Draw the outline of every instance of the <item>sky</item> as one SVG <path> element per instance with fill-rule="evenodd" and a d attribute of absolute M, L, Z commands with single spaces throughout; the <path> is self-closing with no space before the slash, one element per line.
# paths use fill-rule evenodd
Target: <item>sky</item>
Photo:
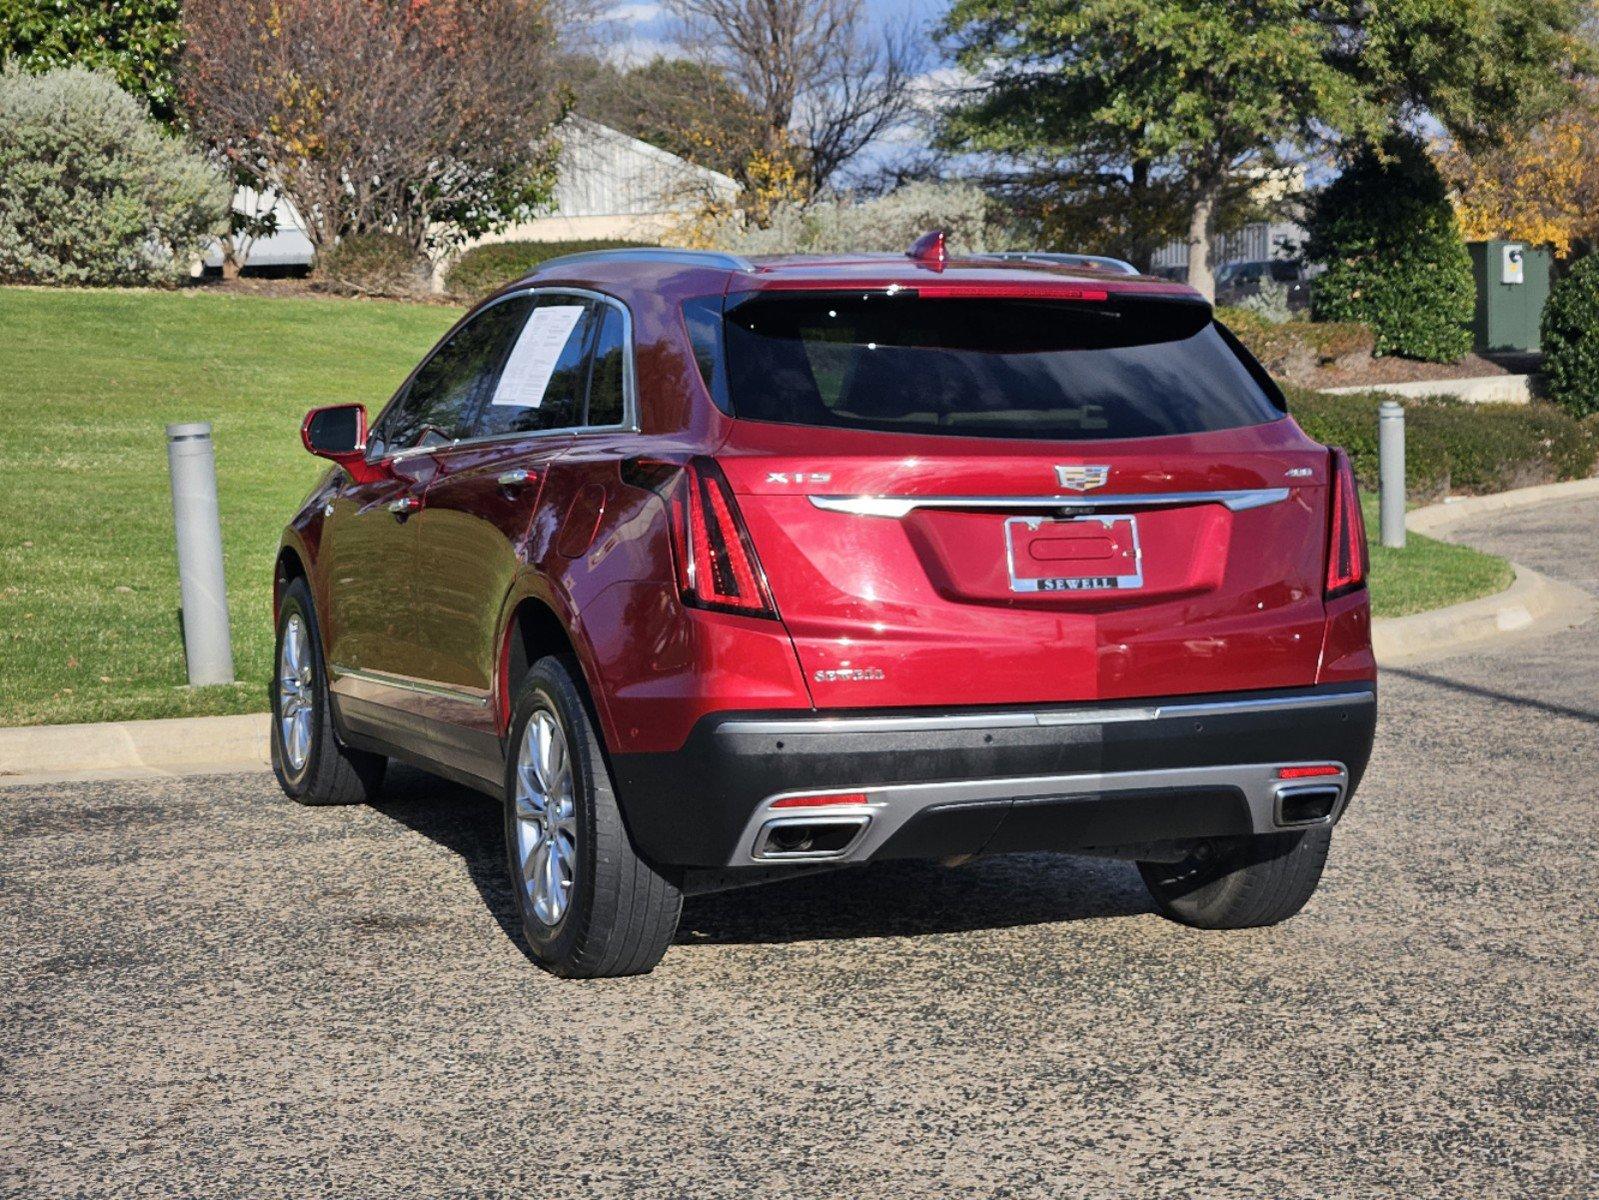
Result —
<path fill-rule="evenodd" d="M 617 55 L 625 61 L 645 61 L 657 54 L 671 54 L 675 51 L 668 38 L 669 21 L 661 4 L 646 2 L 624 2 L 610 6 L 609 19 L 618 37 Z M 868 13 L 883 23 L 897 25 L 910 21 L 920 24 L 930 23 L 946 6 L 936 0 L 864 0 Z"/>
<path fill-rule="evenodd" d="M 671 21 L 662 4 L 630 1 L 612 5 L 607 12 L 606 38 L 616 61 L 629 64 L 644 62 L 658 55 L 672 56 L 678 52 L 670 37 Z M 927 27 L 947 9 L 947 0 L 863 0 L 868 14 L 886 27 L 899 28 L 909 25 Z M 846 172 L 846 176 L 865 176 L 886 163 L 903 158 L 918 148 L 924 138 L 920 131 L 908 128 L 887 134 L 859 157 Z M 930 48 L 928 65 L 929 79 L 944 64 Z"/>

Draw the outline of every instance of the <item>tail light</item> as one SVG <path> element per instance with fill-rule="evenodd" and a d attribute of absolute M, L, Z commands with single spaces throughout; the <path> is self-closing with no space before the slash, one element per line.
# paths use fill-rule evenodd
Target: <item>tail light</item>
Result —
<path fill-rule="evenodd" d="M 1367 582 L 1368 556 L 1365 528 L 1354 475 L 1348 455 L 1341 449 L 1332 450 L 1333 476 L 1331 491 L 1331 525 L 1325 589 L 1329 599 L 1363 586 Z"/>
<path fill-rule="evenodd" d="M 777 614 L 762 570 L 728 482 L 713 459 L 698 456 L 686 464 L 670 497 L 674 551 L 679 589 L 684 604 L 705 609 L 774 618 Z"/>

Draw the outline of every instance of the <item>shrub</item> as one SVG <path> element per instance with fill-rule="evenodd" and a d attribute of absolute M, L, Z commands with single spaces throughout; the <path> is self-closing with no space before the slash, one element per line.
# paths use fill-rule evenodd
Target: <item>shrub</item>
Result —
<path fill-rule="evenodd" d="M 1552 291 L 1543 311 L 1541 337 L 1547 393 L 1551 400 L 1576 416 L 1599 414 L 1599 254 L 1580 259 Z"/>
<path fill-rule="evenodd" d="M 318 254 L 315 266 L 315 282 L 318 287 L 349 295 L 402 296 L 413 295 L 428 289 L 430 267 L 427 258 L 417 252 L 409 240 L 390 233 L 369 232 L 346 236 L 329 250 Z"/>
<path fill-rule="evenodd" d="M 804 205 L 786 201 L 775 205 L 767 228 L 750 227 L 737 212 L 708 228 L 695 228 L 695 243 L 748 254 L 903 252 L 920 235 L 932 229 L 945 229 L 952 254 L 990 249 L 998 236 L 987 195 L 973 184 L 910 183 L 884 196 L 864 201 L 845 196 Z"/>
<path fill-rule="evenodd" d="M 1328 268 L 1317 280 L 1311 300 L 1317 321 L 1363 321 L 1373 328 L 1376 353 L 1436 361 L 1455 361 L 1470 351 L 1475 291 L 1471 263 L 1443 181 L 1426 150 L 1412 138 L 1394 138 L 1381 155 L 1369 150 L 1361 154 L 1316 200 L 1310 213 L 1308 255 Z"/>
<path fill-rule="evenodd" d="M 478 298 L 518 279 L 549 259 L 574 253 L 641 246 L 647 243 L 614 240 L 528 241 L 514 240 L 477 246 L 463 254 L 448 271 L 446 283 L 448 292 L 465 297 Z"/>
<path fill-rule="evenodd" d="M 0 281 L 100 285 L 152 283 L 183 273 L 204 243 L 225 228 L 231 193 L 226 180 L 204 158 L 162 131 L 139 101 L 120 89 L 110 76 L 73 67 L 28 77 L 10 68 L 0 75 Z"/>
<path fill-rule="evenodd" d="M 1447 396 L 1405 400 L 1407 491 L 1413 498 L 1426 499 L 1449 493 L 1490 493 L 1520 487 L 1592 475 L 1599 452 L 1599 423 L 1580 421 L 1552 405 L 1470 404 Z M 1375 392 L 1334 395 L 1290 388 L 1290 410 L 1303 429 L 1316 440 L 1348 449 L 1362 486 L 1375 490 L 1378 480 L 1378 405 L 1394 397 Z"/>
<path fill-rule="evenodd" d="M 1355 365 L 1371 356 L 1374 340 L 1370 327 L 1360 322 L 1312 323 L 1298 320 L 1279 323 L 1268 321 L 1248 308 L 1219 308 L 1217 315 L 1273 374 L 1292 379 L 1308 377 L 1318 367 Z"/>
<path fill-rule="evenodd" d="M 1289 306 L 1289 284 L 1268 278 L 1261 281 L 1259 290 L 1239 301 L 1239 307 L 1272 324 L 1282 324 L 1291 320 L 1293 315 Z"/>

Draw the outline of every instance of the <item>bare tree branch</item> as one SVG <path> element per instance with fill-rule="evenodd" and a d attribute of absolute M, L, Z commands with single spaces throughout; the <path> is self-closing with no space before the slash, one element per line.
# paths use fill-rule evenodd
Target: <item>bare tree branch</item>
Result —
<path fill-rule="evenodd" d="M 799 143 L 813 193 L 822 190 L 851 159 L 909 114 L 910 86 L 921 60 L 909 36 L 870 34 L 862 0 L 668 0 L 668 10 L 678 19 L 678 39 L 687 51 L 727 74 L 760 113 L 766 130 L 766 150 L 777 155 Z"/>

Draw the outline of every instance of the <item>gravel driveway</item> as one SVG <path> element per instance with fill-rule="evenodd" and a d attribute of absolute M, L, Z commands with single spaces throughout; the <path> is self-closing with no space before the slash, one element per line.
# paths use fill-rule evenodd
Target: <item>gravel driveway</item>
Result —
<path fill-rule="evenodd" d="M 954 869 L 908 863 L 689 901 L 678 945 L 649 978 L 572 985 L 547 978 L 523 958 L 501 874 L 498 808 L 487 800 L 406 772 L 374 808 L 299 810 L 263 775 L 0 791 L 0 1195 L 790 1197 L 1253 1197 L 1595 1197 L 1599 1188 L 1599 627 L 1592 626 L 1384 675 L 1378 755 L 1337 838 L 1321 892 L 1301 916 L 1275 929 L 1220 934 L 1189 931 L 1155 917 L 1131 865 L 1041 855 L 982 861 Z M 1599 502 L 1542 508 L 1481 524 L 1471 540 L 1599 592 Z"/>

